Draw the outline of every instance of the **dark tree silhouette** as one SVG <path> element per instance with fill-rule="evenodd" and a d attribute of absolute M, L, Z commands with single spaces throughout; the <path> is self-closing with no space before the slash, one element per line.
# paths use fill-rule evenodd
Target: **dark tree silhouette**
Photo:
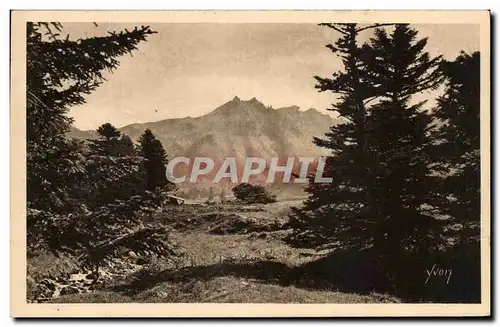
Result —
<path fill-rule="evenodd" d="M 133 51 L 149 35 L 155 33 L 146 26 L 123 32 L 111 32 L 106 36 L 75 40 L 59 37 L 63 26 L 58 23 L 27 23 L 27 130 L 28 248 L 33 249 L 41 248 L 78 255 L 82 263 L 89 263 L 95 271 L 103 261 L 112 258 L 127 249 L 160 255 L 173 253 L 164 227 L 152 228 L 145 225 L 144 219 L 156 208 L 161 200 L 140 185 L 144 179 L 141 175 L 143 159 L 135 153 L 133 143 L 110 124 L 104 124 L 98 130 L 99 139 L 89 141 L 89 148 L 79 142 L 68 140 L 66 135 L 73 120 L 66 116 L 69 107 L 84 103 L 84 96 L 95 90 L 104 80 L 102 71 L 112 72 L 120 65 L 116 58 Z"/>
<path fill-rule="evenodd" d="M 332 110 L 337 112 L 345 121 L 332 127 L 324 139 L 314 138 L 316 144 L 332 151 L 326 165 L 326 175 L 333 178 L 331 183 L 315 183 L 313 175 L 308 186 L 309 197 L 302 208 L 294 208 L 289 222 L 294 231 L 288 239 L 292 245 L 360 251 L 368 250 L 375 263 L 376 271 L 367 272 L 367 278 L 373 278 L 379 287 L 398 287 L 404 275 L 411 280 L 416 270 L 408 267 L 414 267 L 402 253 L 421 253 L 414 258 L 424 258 L 427 252 L 441 245 L 441 223 L 434 216 L 439 208 L 435 202 L 434 191 L 438 189 L 438 181 L 430 153 L 434 144 L 430 131 L 432 127 L 432 118 L 422 107 L 424 102 L 412 103 L 413 95 L 436 88 L 442 81 L 442 75 L 438 68 L 442 57 L 432 58 L 424 50 L 426 39 L 417 39 L 417 32 L 403 24 L 397 24 L 389 35 L 384 28 L 375 28 L 374 37 L 365 45 L 358 45 L 357 40 L 360 29 L 354 24 L 327 24 L 342 34 L 335 44 L 327 46 L 342 59 L 343 68 L 331 78 L 317 78 L 320 91 L 328 90 L 338 95 L 339 99 Z"/>
<path fill-rule="evenodd" d="M 329 78 L 315 77 L 318 82 L 317 88 L 321 91 L 330 91 L 337 95 L 339 100 L 330 110 L 336 112 L 343 119 L 341 123 L 332 126 L 324 138 L 314 138 L 314 143 L 331 151 L 331 156 L 326 160 L 325 175 L 333 177 L 332 183 L 315 183 L 313 176 L 307 190 L 310 196 L 302 208 L 293 208 L 290 224 L 294 231 L 288 241 L 293 245 L 336 248 L 337 246 L 359 248 L 366 247 L 373 233 L 373 223 L 370 216 L 370 198 L 367 192 L 366 175 L 370 168 L 365 156 L 366 132 L 366 106 L 376 94 L 373 85 L 367 81 L 367 73 L 362 58 L 368 54 L 366 48 L 358 45 L 359 33 L 380 25 L 360 27 L 356 24 L 321 24 L 340 32 L 340 38 L 334 43 L 326 46 L 342 60 L 342 69 Z"/>
<path fill-rule="evenodd" d="M 440 142 L 436 150 L 437 160 L 443 163 L 446 169 L 447 175 L 444 181 L 444 193 L 450 196 L 446 207 L 447 211 L 463 228 L 460 236 L 461 242 L 477 241 L 479 234 L 480 208 L 480 70 L 480 52 L 469 54 L 463 52 L 453 61 L 446 61 L 442 63 L 441 69 L 447 79 L 445 93 L 438 100 L 438 104 L 435 110 L 435 115 L 442 123 L 437 133 Z"/>
<path fill-rule="evenodd" d="M 87 205 L 91 208 L 100 205 L 105 205 L 113 202 L 117 200 L 126 200 L 132 196 L 139 195 L 143 193 L 146 189 L 146 176 L 143 171 L 144 161 L 141 157 L 136 154 L 134 146 L 130 138 L 119 131 L 114 126 L 109 123 L 105 123 L 96 130 L 98 138 L 88 140 L 89 150 L 87 154 L 86 169 L 88 177 L 80 183 L 87 180 L 86 191 Z"/>
<path fill-rule="evenodd" d="M 97 134 L 97 138 L 87 140 L 89 144 L 88 145 L 90 149 L 95 155 L 110 156 L 115 156 L 120 157 L 124 156 L 133 155 L 134 151 L 134 147 L 133 143 L 129 137 L 125 135 L 122 135 L 120 131 L 116 127 L 109 123 L 105 123 L 96 130 Z"/>
<path fill-rule="evenodd" d="M 134 144 L 132 140 L 128 135 L 122 134 L 120 141 L 118 145 L 120 149 L 120 153 L 124 154 L 122 155 L 131 156 L 136 155 L 136 149 Z"/>
<path fill-rule="evenodd" d="M 97 128 L 97 132 L 100 136 L 108 140 L 116 137 L 117 138 L 121 136 L 121 133 L 116 127 L 109 123 L 106 123 Z"/>
<path fill-rule="evenodd" d="M 156 138 L 150 129 L 146 129 L 139 139 L 138 153 L 145 159 L 145 168 L 147 176 L 147 186 L 148 190 L 153 191 L 157 188 L 168 190 L 173 188 L 174 184 L 169 182 L 166 176 L 166 166 L 168 163 L 166 152 L 163 147 L 160 141 L 156 139 Z"/>
<path fill-rule="evenodd" d="M 390 35 L 384 29 L 377 29 L 366 50 L 365 65 L 368 73 L 367 80 L 376 87 L 379 102 L 373 106 L 368 120 L 369 138 L 367 145 L 373 162 L 372 169 L 366 181 L 370 195 L 370 218 L 374 224 L 374 246 L 379 254 L 394 254 L 400 251 L 421 251 L 426 252 L 437 247 L 441 242 L 439 235 L 441 222 L 436 219 L 437 207 L 433 206 L 438 180 L 432 167 L 433 161 L 430 153 L 433 148 L 434 140 L 430 132 L 432 128 L 432 118 L 423 107 L 425 101 L 414 103 L 413 96 L 424 91 L 435 89 L 442 83 L 442 77 L 439 67 L 441 57 L 432 58 L 424 49 L 428 39 L 417 39 L 417 31 L 404 24 L 398 24 Z"/>
<path fill-rule="evenodd" d="M 61 37 L 62 27 L 61 23 L 37 22 L 28 22 L 27 27 L 27 183 L 27 199 L 30 208 L 59 212 L 70 211 L 74 208 L 70 203 L 79 203 L 73 197 L 79 193 L 79 181 L 84 175 L 80 151 L 81 145 L 74 141 L 67 140 L 66 135 L 73 120 L 65 115 L 71 106 L 85 103 L 84 96 L 95 90 L 104 81 L 103 70 L 114 71 L 119 65 L 117 58 L 134 50 L 141 41 L 145 41 L 147 36 L 155 33 L 146 25 L 131 31 L 111 32 L 106 36 L 92 37 L 76 40 Z"/>

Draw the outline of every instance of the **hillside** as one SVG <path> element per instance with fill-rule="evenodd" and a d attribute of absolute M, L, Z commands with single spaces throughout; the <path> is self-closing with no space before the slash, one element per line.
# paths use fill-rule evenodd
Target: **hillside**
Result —
<path fill-rule="evenodd" d="M 102 268 L 100 282 L 88 271 L 73 271 L 74 264 L 63 258 L 58 258 L 48 255 L 30 259 L 28 265 L 30 276 L 28 281 L 29 301 L 60 303 L 399 303 L 402 299 L 369 289 L 347 288 L 337 284 L 339 280 L 358 280 L 353 273 L 357 269 L 345 264 L 332 264 L 336 268 L 326 270 L 326 276 L 319 275 L 314 263 L 329 256 L 313 250 L 292 248 L 283 241 L 288 233 L 287 218 L 291 206 L 300 205 L 300 200 L 261 205 L 244 205 L 236 203 L 221 205 L 188 204 L 180 207 L 166 206 L 151 219 L 157 224 L 163 224 L 171 228 L 171 236 L 184 251 L 180 257 L 145 260 L 127 254 L 115 262 Z M 357 271 L 363 274 L 367 271 Z"/>
<path fill-rule="evenodd" d="M 322 136 L 336 120 L 314 109 L 301 112 L 297 106 L 275 109 L 266 106 L 255 98 L 247 101 L 243 101 L 236 97 L 234 99 L 222 105 L 206 115 L 194 118 L 190 117 L 164 120 L 146 123 L 136 123 L 120 128 L 122 132 L 129 135 L 135 142 L 145 129 L 149 128 L 162 143 L 170 157 L 179 156 L 193 157 L 202 155 L 214 158 L 230 156 L 242 157 L 257 156 L 266 158 L 277 156 L 316 156 L 324 152 L 312 143 L 313 136 Z M 83 131 L 73 128 L 68 135 L 81 139 L 91 137 L 91 131 Z"/>

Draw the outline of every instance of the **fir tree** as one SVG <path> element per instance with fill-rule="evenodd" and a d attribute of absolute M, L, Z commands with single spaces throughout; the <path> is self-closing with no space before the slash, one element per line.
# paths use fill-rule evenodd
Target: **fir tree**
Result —
<path fill-rule="evenodd" d="M 114 138 L 119 138 L 121 135 L 121 133 L 116 127 L 109 123 L 106 123 L 97 128 L 97 132 L 99 135 L 107 140 L 110 140 Z"/>
<path fill-rule="evenodd" d="M 479 235 L 480 205 L 480 70 L 480 52 L 469 54 L 463 52 L 453 61 L 446 61 L 442 63 L 441 69 L 446 78 L 446 87 L 444 95 L 439 98 L 435 114 L 442 124 L 436 134 L 440 141 L 436 149 L 437 158 L 446 168 L 446 177 L 444 181 L 444 193 L 450 196 L 446 205 L 447 213 L 454 217 L 454 222 L 462 223 L 463 231 L 459 234 L 462 242 L 469 242 L 471 238 L 477 240 Z"/>
<path fill-rule="evenodd" d="M 100 131 L 102 148 L 97 141 L 87 152 L 82 143 L 66 139 L 72 120 L 66 116 L 69 107 L 85 103 L 85 96 L 93 91 L 104 82 L 103 71 L 113 72 L 119 65 L 117 58 L 136 49 L 138 44 L 154 33 L 148 26 L 142 26 L 131 31 L 111 32 L 101 37 L 92 37 L 76 40 L 61 37 L 62 25 L 58 23 L 28 23 L 27 25 L 27 132 L 28 246 L 32 249 L 42 248 L 58 252 L 78 254 L 83 263 L 90 263 L 96 273 L 101 262 L 114 257 L 126 249 L 152 254 L 173 254 L 171 246 L 168 242 L 165 227 L 152 228 L 144 225 L 144 217 L 148 215 L 157 202 L 152 194 L 139 194 L 131 196 L 123 192 L 137 192 L 140 188 L 128 185 L 131 177 L 135 180 L 139 175 L 142 158 L 130 156 L 133 144 L 126 138 L 120 138 L 117 130 L 106 124 Z M 112 147 L 105 143 L 112 140 Z"/>
<path fill-rule="evenodd" d="M 78 195 L 79 181 L 84 175 L 81 144 L 68 140 L 65 136 L 73 120 L 66 116 L 69 107 L 85 103 L 84 96 L 95 90 L 104 80 L 102 73 L 105 70 L 112 72 L 120 65 L 117 58 L 136 49 L 139 42 L 145 41 L 147 36 L 155 33 L 146 25 L 131 31 L 113 32 L 101 37 L 92 37 L 76 40 L 60 37 L 64 27 L 59 23 L 41 22 L 27 22 L 27 179 L 27 198 L 29 206 L 35 209 L 47 210 L 56 212 L 69 211 L 80 201 L 72 197 Z"/>
<path fill-rule="evenodd" d="M 367 193 L 366 174 L 370 169 L 366 160 L 366 107 L 375 95 L 373 85 L 366 81 L 367 75 L 362 58 L 367 55 L 367 50 L 358 44 L 359 33 L 380 25 L 360 27 L 356 24 L 323 24 L 340 33 L 340 38 L 333 44 L 326 45 L 333 53 L 341 59 L 343 67 L 330 78 L 315 77 L 318 82 L 317 88 L 322 92 L 329 91 L 337 95 L 339 100 L 330 110 L 336 112 L 344 121 L 333 126 L 324 138 L 314 138 L 314 143 L 331 151 L 331 156 L 326 160 L 325 176 L 334 177 L 331 183 L 316 183 L 313 176 L 307 190 L 310 195 L 302 208 L 294 208 L 290 221 L 293 232 L 288 240 L 292 245 L 334 248 L 338 247 L 359 249 L 367 246 L 373 233 L 373 226 L 370 215 L 370 197 Z"/>
<path fill-rule="evenodd" d="M 431 58 L 424 50 L 426 39 L 417 40 L 415 31 L 404 25 L 397 25 L 389 36 L 383 28 L 375 28 L 375 35 L 368 44 L 358 45 L 357 40 L 360 29 L 354 24 L 327 24 L 342 35 L 335 44 L 327 46 L 342 59 L 343 69 L 329 78 L 317 78 L 319 91 L 330 91 L 338 95 L 338 101 L 332 109 L 343 118 L 343 122 L 331 127 L 325 138 L 314 138 L 315 143 L 330 150 L 332 155 L 327 159 L 325 176 L 332 177 L 332 183 L 316 183 L 312 175 L 308 188 L 309 196 L 303 207 L 293 209 L 289 222 L 294 231 L 287 240 L 293 245 L 335 249 L 350 249 L 356 252 L 366 250 L 371 263 L 375 263 L 376 270 L 366 272 L 365 280 L 373 278 L 374 285 L 385 288 L 399 285 L 405 271 L 409 280 L 416 271 L 400 253 L 407 251 L 427 251 L 440 243 L 440 223 L 433 217 L 437 208 L 434 204 L 433 192 L 437 186 L 436 171 L 432 169 L 431 151 L 434 144 L 430 133 L 432 119 L 423 109 L 424 102 L 412 104 L 412 95 L 436 88 L 441 82 L 441 74 L 438 69 L 441 57 Z"/>
<path fill-rule="evenodd" d="M 368 54 L 365 58 L 365 66 L 368 73 L 368 81 L 377 87 L 378 103 L 372 107 L 368 123 L 370 134 L 367 146 L 373 161 L 372 170 L 367 176 L 370 198 L 370 216 L 375 225 L 374 246 L 379 254 L 393 254 L 399 251 L 427 251 L 440 245 L 439 233 L 439 222 L 436 218 L 436 209 L 433 205 L 436 197 L 437 177 L 431 168 L 433 164 L 430 152 L 435 142 L 431 136 L 432 118 L 423 107 L 425 101 L 416 103 L 412 102 L 412 97 L 419 93 L 436 88 L 442 81 L 441 74 L 438 68 L 442 57 L 431 58 L 424 50 L 427 40 L 417 38 L 417 31 L 404 24 L 398 24 L 390 35 L 383 29 L 377 29 L 367 49 Z"/>
<path fill-rule="evenodd" d="M 91 139 L 88 140 L 90 149 L 95 155 L 112 156 L 122 156 L 126 154 L 122 152 L 122 134 L 116 127 L 109 123 L 105 123 L 98 127 L 97 131 L 97 138 Z"/>
<path fill-rule="evenodd" d="M 128 135 L 122 134 L 118 147 L 120 148 L 119 152 L 123 154 L 123 155 L 130 156 L 136 155 L 136 151 L 135 146 L 132 140 Z"/>
<path fill-rule="evenodd" d="M 105 123 L 96 130 L 98 138 L 94 139 L 89 139 L 89 145 L 88 160 L 86 164 L 86 169 L 88 176 L 87 204 L 92 208 L 97 205 L 105 205 L 111 203 L 116 200 L 126 200 L 132 196 L 140 194 L 146 190 L 144 181 L 145 177 L 142 170 L 144 163 L 142 158 L 136 154 L 134 146 L 130 138 L 119 131 L 111 123 Z"/>
<path fill-rule="evenodd" d="M 163 147 L 160 141 L 156 139 L 156 138 L 150 129 L 146 129 L 139 139 L 139 144 L 138 149 L 139 153 L 145 160 L 145 168 L 147 176 L 147 190 L 153 191 L 157 188 L 166 188 L 167 190 L 172 188 L 173 184 L 169 182 L 166 176 L 166 166 L 168 163 L 166 152 Z"/>

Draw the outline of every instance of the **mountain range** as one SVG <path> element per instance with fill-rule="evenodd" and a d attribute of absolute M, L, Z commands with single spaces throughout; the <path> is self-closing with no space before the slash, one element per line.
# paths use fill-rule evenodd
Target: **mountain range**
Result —
<path fill-rule="evenodd" d="M 318 147 L 312 142 L 314 136 L 322 137 L 337 120 L 314 109 L 300 111 L 298 106 L 293 106 L 275 109 L 264 104 L 255 98 L 245 101 L 236 97 L 205 115 L 193 118 L 192 117 L 169 119 L 153 122 L 131 124 L 118 129 L 136 142 L 145 129 L 150 129 L 162 143 L 169 157 L 181 156 L 185 157 L 206 156 L 213 158 L 223 158 L 228 156 L 243 157 L 258 156 L 263 158 L 292 156 L 313 157 L 326 154 L 325 150 Z M 83 131 L 73 127 L 68 135 L 82 140 L 95 137 L 95 131 Z"/>

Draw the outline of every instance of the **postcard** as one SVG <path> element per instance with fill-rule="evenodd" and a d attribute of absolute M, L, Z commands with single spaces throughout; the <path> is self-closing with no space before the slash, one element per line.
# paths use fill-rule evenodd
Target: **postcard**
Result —
<path fill-rule="evenodd" d="M 11 315 L 15 317 L 313 317 L 487 316 L 491 315 L 490 90 L 490 11 L 11 11 Z"/>

